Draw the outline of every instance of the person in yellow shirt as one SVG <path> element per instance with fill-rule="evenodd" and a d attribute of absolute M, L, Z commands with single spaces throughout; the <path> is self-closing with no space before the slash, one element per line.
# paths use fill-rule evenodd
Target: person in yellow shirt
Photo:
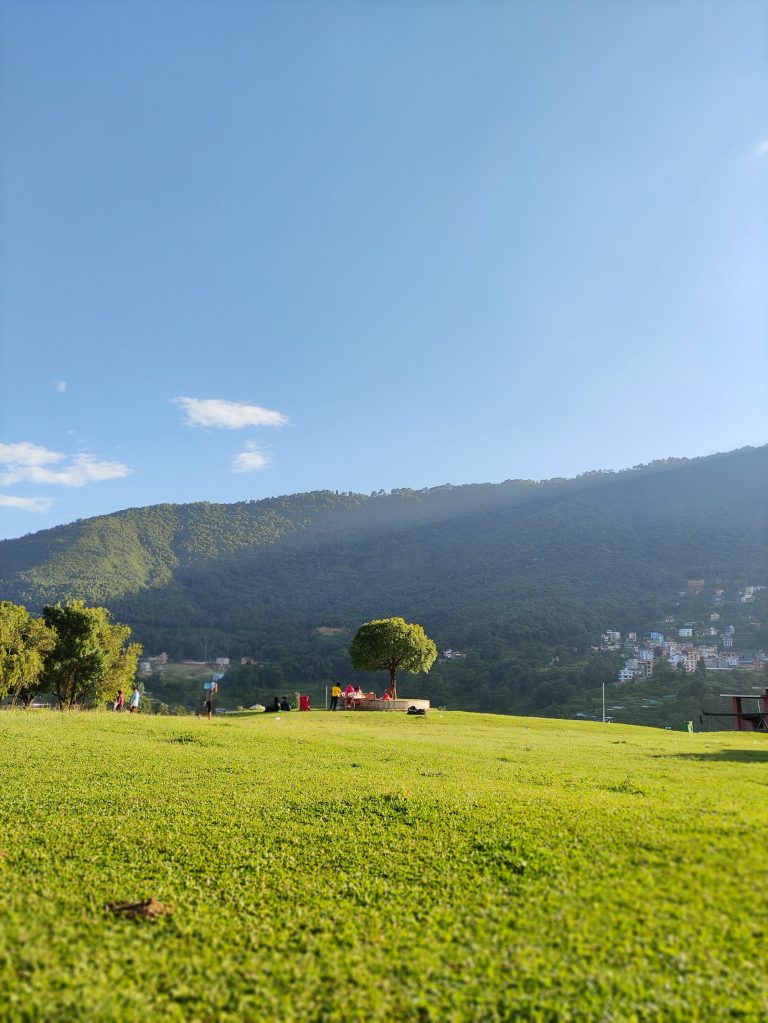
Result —
<path fill-rule="evenodd" d="M 333 712 L 338 709 L 339 701 L 342 695 L 342 689 L 338 682 L 333 685 L 331 692 L 331 704 L 330 708 Z"/>

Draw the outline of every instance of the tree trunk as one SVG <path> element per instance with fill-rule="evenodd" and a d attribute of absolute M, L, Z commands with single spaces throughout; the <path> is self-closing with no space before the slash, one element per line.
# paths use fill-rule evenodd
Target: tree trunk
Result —
<path fill-rule="evenodd" d="M 396 667 L 389 667 L 390 677 L 390 685 L 387 691 L 389 694 L 392 700 L 397 699 L 396 688 Z"/>

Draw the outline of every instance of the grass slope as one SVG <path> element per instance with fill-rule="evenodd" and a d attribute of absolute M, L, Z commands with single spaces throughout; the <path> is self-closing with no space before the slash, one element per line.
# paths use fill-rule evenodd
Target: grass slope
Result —
<path fill-rule="evenodd" d="M 768 993 L 764 959 L 767 896 L 765 872 L 768 748 L 764 738 L 745 734 L 693 735 L 618 726 L 434 712 L 425 719 L 370 714 L 263 715 L 204 721 L 108 715 L 6 712 L 0 718 L 4 771 L 0 797 L 3 906 L 0 912 L 0 1017 L 7 1021 L 380 1021 L 704 1021 L 765 1019 Z M 152 921 L 121 920 L 105 912 L 104 903 L 153 897 L 175 906 L 173 915 Z"/>

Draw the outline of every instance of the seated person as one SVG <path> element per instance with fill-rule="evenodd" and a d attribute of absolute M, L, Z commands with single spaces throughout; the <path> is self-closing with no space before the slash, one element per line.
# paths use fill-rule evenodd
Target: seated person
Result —
<path fill-rule="evenodd" d="M 390 695 L 389 690 L 385 690 L 385 691 L 381 699 L 385 701 L 389 701 L 391 700 L 391 696 Z"/>
<path fill-rule="evenodd" d="M 275 695 L 274 700 L 272 705 L 265 708 L 265 712 L 279 712 L 281 708 L 279 698 Z"/>
<path fill-rule="evenodd" d="M 280 702 L 279 709 L 282 711 L 290 711 L 291 707 L 287 696 L 284 696 Z"/>

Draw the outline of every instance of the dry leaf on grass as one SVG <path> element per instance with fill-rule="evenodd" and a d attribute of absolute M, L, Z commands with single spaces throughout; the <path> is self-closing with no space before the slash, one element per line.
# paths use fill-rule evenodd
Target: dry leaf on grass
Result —
<path fill-rule="evenodd" d="M 106 906 L 108 911 L 116 915 L 128 917 L 132 919 L 150 919 L 160 916 L 170 915 L 173 911 L 173 906 L 164 904 L 153 897 L 152 898 L 136 902 L 110 903 Z"/>

